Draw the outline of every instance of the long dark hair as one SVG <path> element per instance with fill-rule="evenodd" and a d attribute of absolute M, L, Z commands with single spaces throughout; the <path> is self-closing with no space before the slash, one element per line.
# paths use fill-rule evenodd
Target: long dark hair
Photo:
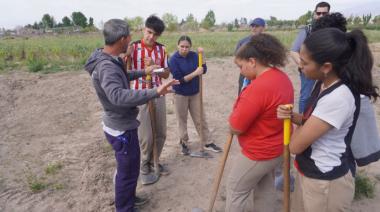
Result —
<path fill-rule="evenodd" d="M 348 33 L 345 33 L 335 28 L 326 28 L 314 32 L 304 41 L 304 45 L 308 51 L 311 57 L 317 64 L 322 65 L 327 62 L 331 63 L 333 67 L 333 70 L 342 81 L 351 88 L 358 92 L 376 100 L 379 96 L 378 91 L 378 87 L 373 85 L 372 75 L 371 71 L 373 66 L 373 56 L 368 46 L 367 39 L 363 32 L 360 30 L 354 30 Z"/>

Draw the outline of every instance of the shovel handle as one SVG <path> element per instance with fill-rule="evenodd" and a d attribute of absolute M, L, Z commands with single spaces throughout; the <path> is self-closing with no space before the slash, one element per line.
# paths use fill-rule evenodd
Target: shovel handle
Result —
<path fill-rule="evenodd" d="M 283 191 L 283 211 L 285 212 L 289 212 L 290 210 L 290 153 L 289 148 L 291 129 L 291 119 L 287 118 L 289 119 L 284 119 L 284 148 L 283 155 L 284 159 L 283 174 L 284 178 Z M 292 105 L 287 105 L 290 109 L 294 106 Z"/>
<path fill-rule="evenodd" d="M 230 133 L 224 147 L 223 156 L 220 162 L 219 169 L 218 169 L 216 177 L 213 184 L 213 188 L 212 192 L 209 206 L 208 211 L 211 212 L 213 208 L 218 191 L 219 187 L 223 174 L 223 173 L 227 159 L 230 149 L 233 137 L 233 134 Z"/>
<path fill-rule="evenodd" d="M 205 142 L 203 138 L 203 88 L 202 75 L 200 75 L 199 78 L 199 89 L 200 107 L 200 129 L 199 133 L 200 137 L 201 151 L 202 153 L 204 150 L 204 146 Z M 202 67 L 202 62 L 203 64 L 202 58 L 203 58 L 202 54 L 203 54 L 202 52 L 198 52 L 198 67 Z"/>

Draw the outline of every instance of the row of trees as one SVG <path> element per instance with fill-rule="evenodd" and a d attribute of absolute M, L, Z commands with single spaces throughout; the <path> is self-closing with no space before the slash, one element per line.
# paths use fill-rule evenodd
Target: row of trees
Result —
<path fill-rule="evenodd" d="M 167 31 L 175 31 L 179 30 L 196 31 L 200 28 L 208 30 L 214 27 L 216 22 L 215 14 L 213 10 L 209 10 L 205 16 L 200 22 L 190 13 L 186 18 L 179 21 L 178 17 L 170 13 L 163 14 L 162 19 L 167 27 Z M 61 22 L 57 22 L 54 17 L 48 14 L 44 14 L 41 21 L 25 26 L 26 28 L 41 29 L 46 29 L 60 27 L 65 27 L 78 26 L 83 28 L 90 27 L 94 27 L 94 19 L 91 17 L 87 18 L 82 12 L 72 12 L 70 17 L 66 16 L 62 18 Z M 312 11 L 308 11 L 296 20 L 280 20 L 273 16 L 270 16 L 269 20 L 266 20 L 269 27 L 280 27 L 278 28 L 286 27 L 293 28 L 310 23 L 313 14 Z M 376 15 L 373 19 L 371 14 L 367 15 L 359 16 L 351 16 L 346 19 L 349 26 L 362 26 L 367 27 L 371 22 L 375 25 L 380 25 L 380 15 Z M 222 23 L 220 27 L 227 27 L 228 31 L 232 31 L 234 28 L 237 29 L 248 26 L 249 20 L 242 16 L 240 19 L 236 18 L 231 23 Z M 125 18 L 133 30 L 141 30 L 144 26 L 144 18 L 140 16 L 130 18 Z"/>
<path fill-rule="evenodd" d="M 179 30 L 196 31 L 200 28 L 206 29 L 208 30 L 214 27 L 216 21 L 215 17 L 215 13 L 211 10 L 209 10 L 205 17 L 199 23 L 191 12 L 186 18 L 179 21 L 178 17 L 172 14 L 168 13 L 163 14 L 162 19 L 166 25 L 168 31 L 175 31 Z M 284 27 L 289 28 L 297 28 L 300 26 L 305 25 L 311 22 L 313 14 L 312 11 L 307 11 L 305 14 L 301 15 L 298 19 L 294 20 L 280 20 L 273 16 L 270 16 L 269 20 L 266 20 L 267 26 L 272 27 L 276 27 L 280 28 Z M 370 23 L 371 19 L 374 25 L 380 25 L 380 17 L 379 15 L 372 18 L 371 14 L 367 15 L 359 16 L 351 16 L 347 18 L 347 24 L 350 26 L 362 26 L 367 27 Z M 249 23 L 248 19 L 244 17 L 239 18 L 241 19 L 235 18 L 233 22 L 227 23 L 223 23 L 219 26 L 223 28 L 226 27 L 228 31 L 232 31 L 234 29 L 238 29 L 242 27 L 247 27 Z M 139 16 L 132 18 L 125 18 L 133 30 L 141 30 L 144 26 L 144 18 Z"/>
<path fill-rule="evenodd" d="M 279 20 L 275 17 L 274 16 L 270 16 L 270 20 L 266 20 L 267 25 L 273 27 L 278 26 L 276 27 L 289 26 L 293 26 L 297 28 L 299 26 L 308 24 L 311 20 L 313 15 L 312 11 L 308 11 L 308 12 L 301 16 L 296 20 Z M 347 24 L 350 26 L 358 26 L 362 25 L 362 26 L 366 27 L 372 23 L 372 24 L 376 25 L 380 25 L 380 15 L 378 15 L 373 18 L 372 19 L 372 14 L 369 14 L 365 15 L 361 16 L 363 17 L 358 16 L 354 16 L 352 15 L 347 18 Z M 247 20 L 245 18 L 241 18 L 240 21 L 236 18 L 233 24 L 233 27 L 238 28 L 242 25 L 246 25 L 247 24 Z"/>
<path fill-rule="evenodd" d="M 47 29 L 60 27 L 64 27 L 79 26 L 83 28 L 90 27 L 94 27 L 94 19 L 91 17 L 87 18 L 82 12 L 72 12 L 71 16 L 70 17 L 66 16 L 62 18 L 61 22 L 57 22 L 54 17 L 48 14 L 44 14 L 40 22 L 34 22 L 34 24 L 33 25 L 29 24 L 25 26 L 26 28 L 41 29 Z"/>
<path fill-rule="evenodd" d="M 209 10 L 206 15 L 201 21 L 200 24 L 197 20 L 194 16 L 194 15 L 190 13 L 186 18 L 181 20 L 179 23 L 178 18 L 178 17 L 170 13 L 167 13 L 163 14 L 162 19 L 166 25 L 167 31 L 176 31 L 179 29 L 187 30 L 192 31 L 197 31 L 200 27 L 206 29 L 210 29 L 215 26 L 216 19 L 215 17 L 215 13 L 211 10 Z M 142 17 L 138 16 L 137 17 L 131 18 L 125 18 L 125 19 L 133 30 L 139 30 L 143 28 L 144 26 L 144 20 Z"/>

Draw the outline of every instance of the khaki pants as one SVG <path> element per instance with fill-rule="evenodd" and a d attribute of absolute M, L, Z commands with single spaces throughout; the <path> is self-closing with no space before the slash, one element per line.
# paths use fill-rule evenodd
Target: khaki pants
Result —
<path fill-rule="evenodd" d="M 351 205 L 354 195 L 354 188 L 355 190 L 354 179 L 350 171 L 346 175 L 337 179 L 333 180 L 321 180 L 309 178 L 298 173 L 297 174 L 295 186 L 295 191 L 292 197 L 292 211 L 297 212 L 341 212 L 350 211 Z"/>
<path fill-rule="evenodd" d="M 138 132 L 139 140 L 141 151 L 141 167 L 149 163 L 153 164 L 153 139 L 151 123 L 148 103 L 143 105 L 139 106 L 139 114 L 137 118 L 140 122 L 140 127 L 139 125 Z M 162 151 L 166 138 L 166 109 L 165 96 L 163 96 L 152 100 L 154 104 L 155 114 L 155 139 L 157 144 L 158 158 Z"/>
<path fill-rule="evenodd" d="M 274 212 L 275 208 L 273 202 L 275 198 L 274 177 L 274 170 L 282 161 L 282 156 L 271 160 L 259 161 L 254 161 L 239 153 L 235 160 L 228 178 L 227 187 L 226 212 L 241 212 L 246 211 L 263 212 Z M 248 203 L 252 200 L 248 198 L 251 192 L 253 192 L 253 206 L 255 208 L 247 208 Z"/>
<path fill-rule="evenodd" d="M 188 113 L 189 111 L 198 134 L 200 134 L 201 117 L 200 94 L 198 94 L 191 96 L 185 96 L 177 94 L 174 95 L 175 106 L 176 114 L 178 122 L 179 133 L 180 141 L 185 144 L 187 144 L 189 140 L 187 129 L 187 121 Z M 202 141 L 206 144 L 213 143 L 210 139 L 210 134 L 206 120 L 205 114 L 203 109 L 202 122 L 202 130 L 203 136 Z"/>

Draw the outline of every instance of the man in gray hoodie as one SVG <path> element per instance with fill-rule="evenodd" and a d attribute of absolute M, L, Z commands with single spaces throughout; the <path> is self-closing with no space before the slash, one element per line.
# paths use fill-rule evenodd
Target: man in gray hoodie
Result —
<path fill-rule="evenodd" d="M 125 71 L 123 60 L 118 56 L 122 53 L 125 53 L 131 39 L 128 25 L 125 21 L 118 19 L 111 19 L 105 23 L 103 33 L 105 41 L 105 48 L 95 50 L 86 63 L 85 68 L 91 76 L 96 93 L 104 109 L 103 120 L 102 124 L 106 139 L 112 146 L 115 152 L 115 156 L 117 163 L 117 173 L 115 179 L 115 204 L 117 212 L 129 212 L 134 211 L 136 189 L 140 166 L 140 150 L 137 131 L 139 123 L 136 118 L 139 111 L 137 106 L 147 103 L 150 99 L 157 98 L 171 92 L 171 85 L 180 83 L 175 80 L 169 81 L 154 89 L 134 90 L 130 90 L 130 81 L 136 79 L 152 72 L 155 67 L 151 66 L 144 70 L 129 72 Z"/>

